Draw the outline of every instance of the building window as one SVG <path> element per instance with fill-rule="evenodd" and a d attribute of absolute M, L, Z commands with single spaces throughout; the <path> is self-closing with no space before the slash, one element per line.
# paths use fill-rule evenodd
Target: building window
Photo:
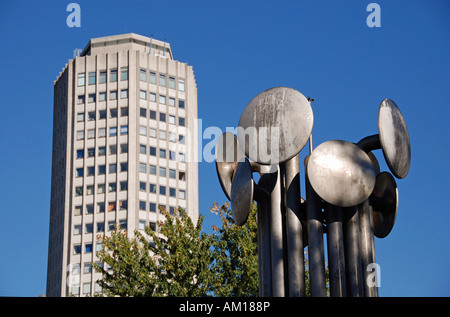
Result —
<path fill-rule="evenodd" d="M 146 154 L 146 145 L 144 145 L 140 144 L 139 151 L 140 154 Z"/>
<path fill-rule="evenodd" d="M 77 151 L 77 159 L 84 158 L 84 149 L 80 149 L 78 150 Z"/>
<path fill-rule="evenodd" d="M 84 122 L 85 118 L 85 114 L 83 113 L 78 113 L 77 116 L 77 122 Z"/>
<path fill-rule="evenodd" d="M 117 69 L 111 69 L 110 74 L 110 82 L 116 82 L 117 80 Z"/>
<path fill-rule="evenodd" d="M 75 255 L 81 254 L 81 246 L 80 244 L 76 244 L 75 246 L 74 244 L 73 253 Z"/>
<path fill-rule="evenodd" d="M 98 136 L 99 138 L 106 137 L 106 128 L 99 128 L 98 132 Z"/>
<path fill-rule="evenodd" d="M 150 183 L 149 185 L 150 193 L 156 193 L 156 184 L 154 184 Z"/>
<path fill-rule="evenodd" d="M 178 90 L 183 91 L 185 90 L 185 84 L 184 79 L 178 79 Z"/>
<path fill-rule="evenodd" d="M 97 187 L 97 193 L 100 194 L 105 193 L 105 184 L 98 184 Z"/>
<path fill-rule="evenodd" d="M 120 209 L 118 210 L 126 210 L 127 208 L 127 200 L 123 200 L 119 202 L 119 207 Z"/>
<path fill-rule="evenodd" d="M 121 219 L 123 220 L 119 220 L 119 225 L 120 229 L 127 229 L 127 220 L 125 219 Z"/>
<path fill-rule="evenodd" d="M 147 110 L 144 108 L 140 108 L 140 117 L 142 117 L 146 118 L 147 116 Z"/>
<path fill-rule="evenodd" d="M 181 181 L 185 181 L 186 179 L 185 178 L 185 174 L 186 176 L 185 172 L 180 171 L 179 174 L 179 180 Z"/>
<path fill-rule="evenodd" d="M 82 196 L 83 194 L 83 187 L 76 187 L 75 192 L 75 196 Z"/>
<path fill-rule="evenodd" d="M 77 216 L 81 215 L 82 213 L 82 207 L 81 205 L 79 206 L 75 206 L 74 211 L 74 215 Z"/>
<path fill-rule="evenodd" d="M 95 129 L 92 129 L 88 130 L 88 139 L 94 139 L 95 137 Z"/>
<path fill-rule="evenodd" d="M 91 223 L 87 223 L 89 224 L 85 224 L 85 233 L 93 233 L 93 224 Z"/>
<path fill-rule="evenodd" d="M 146 222 L 145 220 L 139 220 L 139 222 L 138 229 L 141 230 L 145 230 Z"/>
<path fill-rule="evenodd" d="M 94 206 L 93 204 L 89 204 L 87 205 L 86 206 L 86 214 L 89 215 L 94 213 Z"/>
<path fill-rule="evenodd" d="M 185 199 L 185 190 L 179 190 L 179 198 L 181 199 Z"/>
<path fill-rule="evenodd" d="M 95 85 L 96 83 L 96 72 L 89 72 L 89 77 L 88 81 L 89 85 Z"/>
<path fill-rule="evenodd" d="M 121 96 L 122 100 L 124 98 L 128 98 L 128 89 L 122 89 L 121 92 Z"/>
<path fill-rule="evenodd" d="M 176 170 L 170 169 L 169 170 L 169 178 L 176 179 Z"/>
<path fill-rule="evenodd" d="M 159 189 L 160 189 L 159 192 L 160 195 L 166 195 L 166 187 L 164 186 L 160 186 Z"/>
<path fill-rule="evenodd" d="M 86 243 L 85 246 L 85 253 L 92 253 L 93 248 L 93 244 L 91 243 Z"/>
<path fill-rule="evenodd" d="M 94 176 L 95 172 L 95 168 L 94 166 L 90 166 L 88 167 L 87 168 L 87 176 Z"/>
<path fill-rule="evenodd" d="M 77 131 L 77 140 L 84 140 L 84 131 Z"/>
<path fill-rule="evenodd" d="M 97 213 L 104 213 L 105 211 L 105 202 L 101 202 L 97 203 Z"/>
<path fill-rule="evenodd" d="M 169 97 L 169 104 L 168 102 L 169 106 L 175 107 L 175 99 L 170 97 Z"/>
<path fill-rule="evenodd" d="M 160 156 L 159 154 L 160 158 L 166 158 L 166 150 L 164 149 L 160 149 Z"/>
<path fill-rule="evenodd" d="M 88 121 L 95 121 L 96 117 L 96 115 L 95 111 L 90 111 L 92 112 L 88 112 Z"/>
<path fill-rule="evenodd" d="M 176 160 L 176 152 L 174 151 L 169 151 L 169 160 Z"/>
<path fill-rule="evenodd" d="M 111 212 L 116 210 L 116 202 L 109 202 L 108 205 L 108 211 Z"/>
<path fill-rule="evenodd" d="M 174 188 L 169 188 L 169 193 L 170 197 L 176 197 L 176 189 Z"/>
<path fill-rule="evenodd" d="M 179 137 L 179 143 L 181 144 L 185 144 L 185 138 L 186 140 L 185 136 L 180 134 Z"/>
<path fill-rule="evenodd" d="M 149 93 L 149 100 L 153 102 L 156 102 L 156 94 L 154 93 Z"/>
<path fill-rule="evenodd" d="M 128 80 L 128 67 L 124 67 L 122 68 L 121 69 L 121 80 Z"/>
<path fill-rule="evenodd" d="M 166 122 L 166 114 L 161 112 L 160 113 L 159 120 L 162 122 Z"/>
<path fill-rule="evenodd" d="M 150 147 L 150 155 L 155 156 L 156 156 L 156 147 Z"/>
<path fill-rule="evenodd" d="M 156 175 L 156 166 L 154 165 L 150 165 L 149 168 L 149 173 L 152 175 Z"/>
<path fill-rule="evenodd" d="M 159 77 L 159 85 L 162 86 L 166 86 L 166 76 L 162 74 L 160 74 Z"/>
<path fill-rule="evenodd" d="M 116 192 L 116 190 L 117 184 L 115 183 L 109 183 L 108 188 L 109 192 Z"/>
<path fill-rule="evenodd" d="M 99 110 L 99 119 L 106 119 L 107 113 L 107 111 L 105 110 Z"/>
<path fill-rule="evenodd" d="M 110 136 L 116 136 L 117 134 L 117 127 L 110 127 Z"/>
<path fill-rule="evenodd" d="M 149 206 L 149 211 L 152 212 L 156 212 L 156 204 L 154 203 L 150 203 Z"/>
<path fill-rule="evenodd" d="M 87 189 L 87 195 L 93 195 L 94 193 L 94 185 L 88 185 L 86 189 Z"/>
<path fill-rule="evenodd" d="M 126 162 L 122 162 L 121 164 L 120 162 L 121 172 L 125 172 L 128 171 L 128 163 Z"/>
<path fill-rule="evenodd" d="M 169 132 L 169 141 L 172 142 L 176 142 L 176 134 L 172 132 Z M 169 118 L 169 123 L 170 121 L 170 116 Z"/>
<path fill-rule="evenodd" d="M 139 166 L 139 171 L 145 173 L 146 173 L 146 165 L 147 167 L 146 163 L 140 163 Z"/>
<path fill-rule="evenodd" d="M 142 90 L 140 90 L 140 95 L 139 93 L 140 99 L 146 100 L 146 91 Z"/>
<path fill-rule="evenodd" d="M 84 104 L 85 102 L 85 95 L 79 95 L 78 98 L 78 104 Z"/>
<path fill-rule="evenodd" d="M 179 162 L 185 162 L 185 154 L 183 153 L 179 153 L 178 159 L 179 157 Z"/>
<path fill-rule="evenodd" d="M 121 135 L 127 135 L 128 133 L 128 125 L 123 125 L 120 127 L 120 131 Z"/>
<path fill-rule="evenodd" d="M 117 146 L 116 144 L 112 144 L 112 146 L 111 144 L 109 148 L 110 150 L 110 154 L 113 155 L 117 154 Z"/>
<path fill-rule="evenodd" d="M 185 126 L 185 118 L 179 117 L 179 121 L 178 119 L 179 123 L 179 126 Z"/>
<path fill-rule="evenodd" d="M 117 98 L 117 90 L 113 90 L 115 91 L 110 91 L 110 100 L 116 100 Z"/>
<path fill-rule="evenodd" d="M 166 177 L 166 168 L 164 167 L 160 167 L 160 174 L 159 172 L 160 176 L 165 177 Z"/>
<path fill-rule="evenodd" d="M 154 72 L 150 72 L 149 80 L 151 82 L 149 83 L 156 84 L 156 73 Z"/>
<path fill-rule="evenodd" d="M 106 101 L 106 92 L 100 92 L 99 95 L 99 101 Z"/>
<path fill-rule="evenodd" d="M 84 263 L 83 273 L 92 273 L 92 266 L 90 262 L 85 262 L 87 263 Z"/>
<path fill-rule="evenodd" d="M 117 164 L 109 164 L 109 173 L 116 173 L 117 171 Z"/>
<path fill-rule="evenodd" d="M 144 191 L 145 193 L 146 189 L 146 182 L 140 182 L 140 191 Z"/>
<path fill-rule="evenodd" d="M 140 125 L 139 130 L 140 135 L 142 135 L 146 136 L 147 134 L 147 130 L 146 126 L 141 126 Z"/>
<path fill-rule="evenodd" d="M 146 211 L 146 202 L 144 201 L 139 201 L 139 209 L 143 211 Z"/>
<path fill-rule="evenodd" d="M 77 168 L 76 171 L 76 177 L 83 177 L 84 175 L 84 169 L 82 168 Z"/>
<path fill-rule="evenodd" d="M 95 93 L 93 94 L 89 94 L 88 97 L 88 102 L 91 103 L 96 102 L 96 95 Z"/>
<path fill-rule="evenodd" d="M 100 84 L 105 83 L 106 83 L 107 73 L 106 71 L 100 71 L 99 76 L 99 82 Z"/>
<path fill-rule="evenodd" d="M 128 183 L 127 181 L 124 181 L 120 182 L 120 189 L 121 191 L 125 191 L 128 190 Z"/>
<path fill-rule="evenodd" d="M 155 138 L 157 137 L 157 130 L 153 128 L 149 128 L 149 136 Z"/>
<path fill-rule="evenodd" d="M 98 155 L 101 156 L 105 156 L 106 154 L 106 147 L 102 146 L 103 147 L 99 147 L 98 151 Z"/>
<path fill-rule="evenodd" d="M 178 103 L 179 108 L 183 108 L 184 110 L 185 106 L 185 101 L 183 100 L 179 100 Z"/>
<path fill-rule="evenodd" d="M 115 229 L 115 221 L 109 221 L 108 224 L 108 231 L 114 231 Z"/>
<path fill-rule="evenodd" d="M 106 173 L 106 165 L 102 165 L 98 166 L 98 175 L 105 175 Z"/>
<path fill-rule="evenodd" d="M 74 228 L 74 235 L 78 235 L 82 234 L 82 226 L 80 225 L 75 225 Z"/>
<path fill-rule="evenodd" d="M 97 232 L 100 233 L 100 232 L 104 232 L 105 227 L 105 223 L 103 222 L 98 222 L 97 225 Z"/>
<path fill-rule="evenodd" d="M 128 144 L 126 143 L 122 144 L 120 144 L 121 153 L 128 153 Z"/>
<path fill-rule="evenodd" d="M 113 108 L 115 109 L 110 109 L 110 118 L 117 118 L 118 112 L 117 108 Z"/>
<path fill-rule="evenodd" d="M 169 88 L 175 89 L 175 78 L 173 77 L 169 77 Z"/>
<path fill-rule="evenodd" d="M 85 84 L 85 73 L 80 73 L 79 75 L 78 73 L 78 77 L 77 84 L 79 86 L 84 86 Z"/>
<path fill-rule="evenodd" d="M 147 80 L 147 73 L 145 69 L 140 69 L 140 81 L 146 82 Z"/>

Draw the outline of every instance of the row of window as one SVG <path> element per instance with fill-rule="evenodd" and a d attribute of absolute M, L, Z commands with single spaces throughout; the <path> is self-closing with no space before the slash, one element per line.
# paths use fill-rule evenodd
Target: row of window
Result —
<path fill-rule="evenodd" d="M 159 86 L 167 87 L 168 83 L 168 88 L 175 89 L 177 88 L 180 92 L 185 90 L 185 84 L 184 79 L 179 78 L 177 81 L 175 77 L 168 76 L 168 80 L 166 74 L 158 74 L 152 71 L 149 72 L 145 69 L 141 68 L 139 73 L 139 77 L 140 81 L 145 82 L 149 82 L 152 84 L 157 84 L 158 81 Z M 95 85 L 97 82 L 97 72 L 95 71 L 93 72 L 88 72 L 87 77 L 88 78 L 87 83 L 89 85 Z M 106 83 L 108 75 L 106 69 L 98 72 L 98 84 Z M 117 82 L 118 78 L 118 69 L 111 69 L 109 76 L 109 83 Z M 79 73 L 77 77 L 77 83 L 78 87 L 86 85 L 86 73 Z M 120 80 L 124 81 L 128 80 L 128 67 L 122 67 L 120 70 Z"/>
<path fill-rule="evenodd" d="M 168 105 L 172 107 L 177 107 L 183 109 L 185 108 L 185 101 L 181 99 L 176 100 L 175 98 L 171 97 L 168 98 L 164 95 L 158 95 L 158 99 L 156 93 L 149 92 L 148 95 L 149 101 L 155 102 L 158 100 L 159 104 Z M 118 90 L 111 90 L 109 96 L 109 100 L 107 97 L 107 92 L 99 92 L 98 97 L 98 101 L 117 100 L 118 98 Z M 97 93 L 89 93 L 88 96 L 88 103 L 95 103 L 97 100 Z M 77 100 L 77 105 L 85 104 L 86 100 L 86 97 L 83 93 L 82 95 L 78 95 Z M 128 89 L 120 89 L 120 98 L 124 99 L 128 98 Z M 143 90 L 140 90 L 139 97 L 143 100 L 147 100 L 147 92 Z"/>
<path fill-rule="evenodd" d="M 105 222 L 101 221 L 96 223 L 96 233 L 105 233 Z M 86 223 L 84 226 L 84 233 L 89 234 L 94 232 L 94 223 Z M 74 225 L 74 235 L 79 235 L 83 234 L 83 227 L 80 223 L 79 225 Z M 107 231 L 113 231 L 116 225 L 116 221 L 109 221 L 107 224 Z M 119 226 L 122 230 L 127 228 L 127 220 L 119 220 Z M 140 220 L 138 230 L 144 230 L 146 225 L 146 220 Z M 89 253 L 92 252 L 92 248 L 91 243 L 87 243 L 85 249 L 85 253 Z M 102 250 L 102 243 L 96 243 L 96 250 L 97 252 Z M 155 231 L 156 229 L 156 222 L 150 222 L 150 228 Z M 75 250 L 81 251 L 79 247 Z M 87 272 L 85 269 L 84 273 L 91 273 Z M 77 252 L 73 254 L 78 254 Z"/>

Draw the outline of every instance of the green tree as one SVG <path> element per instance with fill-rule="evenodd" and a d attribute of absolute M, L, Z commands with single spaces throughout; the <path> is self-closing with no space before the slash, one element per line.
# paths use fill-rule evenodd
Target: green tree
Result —
<path fill-rule="evenodd" d="M 253 206 L 245 226 L 238 226 L 233 222 L 232 212 L 229 208 L 228 202 L 221 206 L 214 202 L 211 211 L 220 217 L 222 224 L 221 228 L 214 226 L 214 231 L 213 238 L 214 242 L 213 255 L 214 262 L 213 267 L 215 278 L 211 287 L 212 293 L 216 296 L 227 296 L 250 297 L 259 295 L 258 264 L 257 235 L 256 210 L 256 205 Z"/>
<path fill-rule="evenodd" d="M 129 239 L 127 232 L 117 228 L 109 237 L 105 236 L 99 237 L 99 241 L 103 243 L 104 249 L 96 253 L 99 259 L 110 267 L 112 271 L 94 263 L 94 267 L 97 271 L 102 273 L 102 279 L 98 282 L 103 289 L 104 295 L 109 296 L 181 296 L 198 297 L 207 295 L 212 274 L 208 267 L 212 260 L 211 247 L 211 238 L 202 231 L 203 216 L 199 217 L 198 221 L 195 225 L 187 214 L 180 209 L 171 215 L 160 207 L 160 211 L 166 220 L 159 222 L 160 233 L 156 233 L 149 226 L 145 228 L 145 235 L 135 230 L 135 238 Z"/>

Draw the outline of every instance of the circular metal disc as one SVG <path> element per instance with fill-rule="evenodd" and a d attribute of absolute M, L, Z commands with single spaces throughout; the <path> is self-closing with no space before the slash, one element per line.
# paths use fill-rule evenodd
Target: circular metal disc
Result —
<path fill-rule="evenodd" d="M 249 162 L 246 158 L 243 162 L 239 162 L 232 184 L 231 191 L 231 206 L 234 220 L 237 225 L 241 226 L 246 222 L 251 210 L 253 201 L 253 197 L 254 183 L 252 177 L 251 167 Z"/>
<path fill-rule="evenodd" d="M 309 102 L 304 95 L 294 89 L 286 87 L 275 87 L 267 90 L 259 94 L 251 100 L 244 110 L 239 120 L 237 136 L 242 150 L 250 160 L 258 163 L 268 165 L 281 163 L 286 161 L 298 154 L 307 142 L 312 131 L 313 123 L 313 113 Z"/>
<path fill-rule="evenodd" d="M 392 173 L 398 178 L 403 178 L 407 176 L 410 167 L 411 155 L 410 140 L 408 130 L 404 118 L 396 104 L 390 99 L 384 99 L 381 103 L 378 116 L 378 126 L 381 146 L 388 165 Z"/>
<path fill-rule="evenodd" d="M 357 205 L 367 199 L 370 195 L 375 185 L 376 172 L 372 163 L 368 155 L 356 145 L 347 141 L 335 140 L 331 140 L 321 144 L 311 153 L 307 166 L 307 171 L 309 180 L 312 186 L 318 195 L 327 202 L 334 205 L 342 207 L 348 207 Z"/>
<path fill-rule="evenodd" d="M 229 132 L 226 132 L 220 136 L 216 145 L 215 152 L 216 169 L 221 186 L 224 192 L 228 199 L 231 199 L 231 188 L 233 177 L 237 167 L 239 161 L 243 161 L 244 155 L 241 150 L 238 144 L 238 141 L 235 135 Z"/>
<path fill-rule="evenodd" d="M 393 228 L 396 218 L 398 207 L 398 189 L 394 178 L 389 172 L 383 172 L 376 176 L 376 182 L 374 190 L 369 199 L 369 202 L 373 209 L 373 223 L 374 235 L 378 238 L 383 238 L 387 236 Z"/>

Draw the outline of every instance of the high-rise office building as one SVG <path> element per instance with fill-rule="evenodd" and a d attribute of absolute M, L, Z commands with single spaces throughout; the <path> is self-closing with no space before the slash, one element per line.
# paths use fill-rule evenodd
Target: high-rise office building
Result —
<path fill-rule="evenodd" d="M 162 218 L 157 205 L 161 205 L 171 212 L 179 206 L 185 209 L 195 222 L 198 218 L 198 164 L 195 159 L 197 151 L 197 89 L 192 67 L 185 63 L 174 60 L 170 44 L 135 34 L 125 34 L 91 39 L 80 55 L 70 60 L 54 83 L 54 111 L 51 194 L 47 287 L 47 296 L 88 295 L 101 291 L 95 281 L 102 277 L 92 269 L 91 262 L 97 262 L 96 251 L 102 246 L 97 243 L 97 234 L 108 234 L 117 224 L 131 234 L 149 225 L 157 231 L 156 222 Z"/>

